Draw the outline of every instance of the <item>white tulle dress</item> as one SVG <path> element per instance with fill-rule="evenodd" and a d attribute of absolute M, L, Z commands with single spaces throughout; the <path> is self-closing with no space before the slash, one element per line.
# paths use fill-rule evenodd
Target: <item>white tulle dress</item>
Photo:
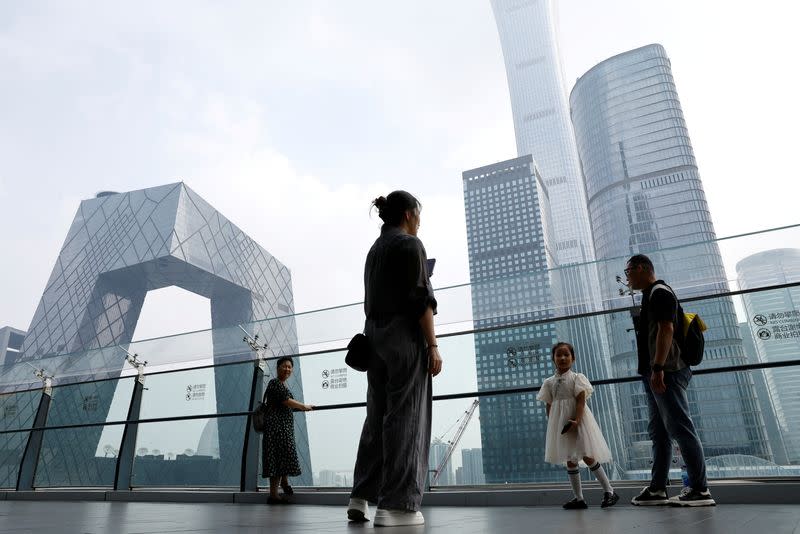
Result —
<path fill-rule="evenodd" d="M 611 453 L 604 437 L 587 403 L 584 409 L 583 417 L 577 429 L 562 435 L 561 431 L 567 421 L 574 418 L 576 414 L 576 397 L 582 392 L 586 392 L 587 402 L 594 389 L 585 375 L 570 370 L 563 374 L 557 373 L 545 381 L 537 396 L 538 400 L 551 404 L 547 427 L 545 461 L 552 464 L 563 465 L 566 461 L 579 462 L 585 456 L 594 458 L 601 463 L 608 463 L 612 458 Z"/>

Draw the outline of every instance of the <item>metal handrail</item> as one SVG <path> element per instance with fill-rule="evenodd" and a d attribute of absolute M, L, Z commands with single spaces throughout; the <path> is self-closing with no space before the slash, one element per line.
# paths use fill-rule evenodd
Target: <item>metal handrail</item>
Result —
<path fill-rule="evenodd" d="M 198 415 L 151 418 L 102 422 L 20 428 L 0 431 L 0 435 L 4 434 L 39 431 L 85 428 L 131 424 L 139 424 L 233 417 L 245 417 L 254 414 L 248 410 L 238 412 L 198 414 Z M 732 372 L 740 372 L 764 369 L 800 366 L 800 359 L 783 361 L 720 367 L 692 370 L 692 375 L 703 375 Z M 516 388 L 500 388 L 485 390 L 432 396 L 432 401 L 439 401 L 513 394 L 538 392 L 542 386 L 529 386 Z M 594 386 L 637 382 L 642 380 L 641 375 L 615 378 L 590 380 Z M 322 411 L 366 407 L 366 402 L 317 405 L 313 411 Z"/>

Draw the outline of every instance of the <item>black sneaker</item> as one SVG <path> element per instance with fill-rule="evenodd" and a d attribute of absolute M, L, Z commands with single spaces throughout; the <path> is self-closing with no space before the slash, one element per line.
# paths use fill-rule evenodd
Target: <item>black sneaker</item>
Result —
<path fill-rule="evenodd" d="M 619 500 L 619 495 L 615 492 L 604 492 L 604 496 L 601 504 L 601 508 L 605 508 L 610 507 L 616 504 Z"/>
<path fill-rule="evenodd" d="M 569 510 L 586 509 L 589 507 L 584 500 L 580 500 L 575 498 L 570 501 L 564 504 L 562 508 Z"/>
<path fill-rule="evenodd" d="M 668 505 L 670 503 L 665 490 L 652 490 L 648 487 L 645 487 L 640 494 L 632 499 L 630 504 L 638 506 L 657 506 Z"/>
<path fill-rule="evenodd" d="M 689 487 L 683 489 L 679 496 L 668 499 L 671 506 L 690 506 L 694 507 L 705 506 L 715 506 L 716 503 L 707 489 L 703 491 L 695 490 Z"/>

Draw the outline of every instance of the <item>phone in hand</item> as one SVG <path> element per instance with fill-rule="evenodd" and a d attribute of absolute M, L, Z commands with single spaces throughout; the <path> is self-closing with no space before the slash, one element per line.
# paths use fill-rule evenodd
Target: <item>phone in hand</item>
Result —
<path fill-rule="evenodd" d="M 572 425 L 572 420 L 568 421 L 567 422 L 562 429 L 561 432 L 562 435 L 568 432 L 570 429 Z"/>
<path fill-rule="evenodd" d="M 431 259 L 427 259 L 427 264 L 426 266 L 427 274 L 429 278 L 433 275 L 434 267 L 436 263 L 436 259 L 434 258 L 429 258 Z"/>

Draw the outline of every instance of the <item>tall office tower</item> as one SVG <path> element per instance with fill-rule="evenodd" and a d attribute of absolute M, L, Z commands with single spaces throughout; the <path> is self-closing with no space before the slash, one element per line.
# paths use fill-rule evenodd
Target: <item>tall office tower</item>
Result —
<path fill-rule="evenodd" d="M 464 471 L 463 466 L 459 466 L 461 467 L 456 468 L 455 475 L 456 485 L 460 485 L 458 486 L 464 485 Z"/>
<path fill-rule="evenodd" d="M 591 223 L 600 268 L 602 295 L 611 306 L 630 306 L 630 299 L 617 297 L 619 288 L 613 277 L 621 273 L 628 256 L 643 252 L 653 258 L 658 276 L 671 284 L 681 299 L 727 291 L 728 287 L 722 261 L 667 56 L 661 45 L 650 45 L 612 57 L 593 67 L 578 80 L 569 98 L 585 182 Z M 725 373 L 695 378 L 690 393 L 690 402 L 707 455 L 746 454 L 772 459 L 750 373 Z M 686 310 L 698 312 L 709 326 L 703 367 L 746 364 L 733 303 L 729 297 L 689 303 Z M 622 418 L 631 453 L 629 468 L 647 468 L 650 458 L 646 424 L 646 399 L 639 385 L 620 386 Z M 628 314 L 609 315 L 615 374 L 624 376 L 636 373 L 636 346 Z"/>
<path fill-rule="evenodd" d="M 555 264 L 547 191 L 530 155 L 463 172 L 463 179 L 474 324 L 475 329 L 499 328 L 474 334 L 478 387 L 479 391 L 541 384 L 552 372 L 548 350 L 557 339 L 554 323 L 524 324 L 552 317 L 552 282 L 549 269 Z M 532 393 L 486 397 L 480 399 L 482 454 L 486 483 L 543 481 L 553 479 L 555 471 L 544 462 L 544 440 L 546 421 L 544 407 Z"/>
<path fill-rule="evenodd" d="M 446 456 L 449 444 L 436 437 L 430 446 L 429 453 L 429 470 L 435 470 Z M 448 461 L 446 465 L 443 467 L 442 472 L 439 476 L 436 485 L 441 486 L 446 486 L 455 484 L 455 476 L 451 461 Z"/>
<path fill-rule="evenodd" d="M 579 314 L 602 309 L 597 268 L 593 263 L 595 256 L 585 198 L 585 193 L 569 110 L 566 85 L 560 58 L 556 30 L 556 8 L 554 0 L 491 0 L 504 57 L 515 131 L 518 156 L 532 155 L 549 195 L 554 239 L 552 246 L 558 281 L 553 280 L 552 307 L 556 316 Z M 575 346 L 582 370 L 591 380 L 611 378 L 610 344 L 603 319 L 591 317 L 556 323 L 558 339 L 569 341 Z M 613 388 L 606 386 L 597 389 L 592 400 L 592 409 L 605 433 L 616 461 L 623 465 L 625 454 L 616 398 Z"/>
<path fill-rule="evenodd" d="M 467 485 L 480 485 L 485 483 L 485 478 L 483 468 L 482 449 L 462 449 L 462 484 Z"/>
<path fill-rule="evenodd" d="M 797 359 L 800 349 L 800 286 L 783 288 L 742 294 L 747 316 L 755 344 L 756 353 L 759 361 L 765 363 Z M 787 461 L 792 464 L 800 464 L 800 383 L 796 367 L 770 368 L 763 371 L 769 395 L 786 449 Z M 748 289 L 800 282 L 800 249 L 774 249 L 752 255 L 738 262 L 736 268 L 741 289 Z"/>
<path fill-rule="evenodd" d="M 25 338 L 26 332 L 9 326 L 0 328 L 0 372 L 7 359 L 10 364 L 17 360 L 20 351 Z"/>

